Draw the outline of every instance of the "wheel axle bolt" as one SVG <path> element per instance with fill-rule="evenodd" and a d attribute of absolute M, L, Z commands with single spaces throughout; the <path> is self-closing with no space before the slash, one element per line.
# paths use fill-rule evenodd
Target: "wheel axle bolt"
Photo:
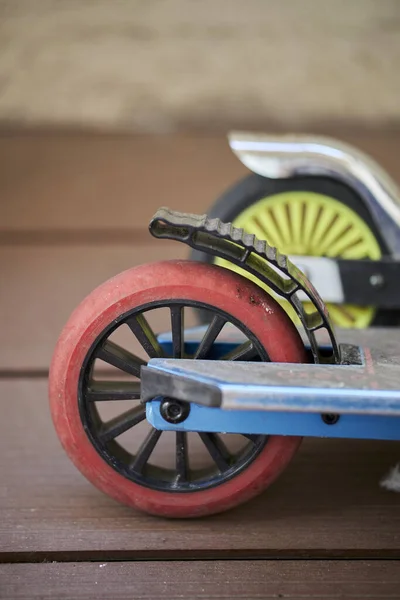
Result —
<path fill-rule="evenodd" d="M 190 412 L 190 404 L 182 401 L 171 398 L 165 398 L 162 402 L 160 406 L 160 412 L 163 418 L 168 422 L 174 424 L 180 423 L 184 421 L 188 416 Z"/>

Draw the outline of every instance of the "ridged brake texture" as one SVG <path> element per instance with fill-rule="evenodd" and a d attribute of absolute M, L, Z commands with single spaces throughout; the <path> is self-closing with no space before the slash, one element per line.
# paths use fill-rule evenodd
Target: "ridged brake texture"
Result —
<path fill-rule="evenodd" d="M 242 228 L 236 228 L 230 223 L 225 223 L 217 218 L 209 218 L 205 215 L 196 215 L 174 211 L 163 207 L 157 211 L 150 223 L 149 230 L 154 237 L 171 239 L 184 242 L 193 248 L 227 260 L 246 271 L 261 283 L 267 286 L 290 303 L 300 319 L 309 340 L 315 362 L 340 362 L 340 355 L 332 324 L 325 305 L 314 287 L 301 270 L 294 265 L 288 257 L 264 240 L 260 240 L 253 234 L 246 233 Z M 322 354 L 315 335 L 317 330 L 325 330 L 332 349 L 330 354 L 326 352 Z M 298 295 L 299 291 L 305 293 L 313 310 L 306 313 Z"/>

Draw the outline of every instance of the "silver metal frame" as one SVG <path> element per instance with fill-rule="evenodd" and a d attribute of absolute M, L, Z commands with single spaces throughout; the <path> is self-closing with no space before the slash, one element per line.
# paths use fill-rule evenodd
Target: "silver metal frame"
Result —
<path fill-rule="evenodd" d="M 299 135 L 272 135 L 233 131 L 229 134 L 228 138 L 231 149 L 245 166 L 255 173 L 270 178 L 288 178 L 305 175 L 328 176 L 344 182 L 356 191 L 363 199 L 370 210 L 372 217 L 381 231 L 393 256 L 400 256 L 400 191 L 389 175 L 370 157 L 352 146 L 327 137 Z"/>
<path fill-rule="evenodd" d="M 141 368 L 142 400 L 147 401 L 164 395 L 210 407 L 220 407 L 225 410 L 281 412 L 318 413 L 400 416 L 400 335 L 397 329 L 338 330 L 338 341 L 346 345 L 353 341 L 361 352 L 352 363 L 337 365 L 325 365 L 309 363 L 299 364 L 156 358 L 150 360 L 147 366 Z M 228 326 L 221 343 L 228 339 L 233 346 L 243 338 Z M 193 330 L 192 339 L 201 340 L 201 329 Z M 164 344 L 169 339 L 164 337 L 159 339 Z"/>

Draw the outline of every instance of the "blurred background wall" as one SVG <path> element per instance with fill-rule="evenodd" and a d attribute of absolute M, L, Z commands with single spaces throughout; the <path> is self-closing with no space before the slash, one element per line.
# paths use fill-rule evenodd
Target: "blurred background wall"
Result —
<path fill-rule="evenodd" d="M 362 126 L 394 127 L 400 116 L 400 0 L 37 0 L 0 0 L 0 122 L 18 124 L 80 126 L 140 132 L 169 132 L 187 128 L 223 130 L 233 126 L 294 128 L 327 123 L 344 122 Z"/>

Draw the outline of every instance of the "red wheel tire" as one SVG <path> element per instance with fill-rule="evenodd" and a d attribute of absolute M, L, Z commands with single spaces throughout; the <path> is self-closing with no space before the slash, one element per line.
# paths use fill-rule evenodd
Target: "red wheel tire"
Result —
<path fill-rule="evenodd" d="M 119 274 L 94 290 L 75 310 L 61 334 L 54 353 L 49 375 L 49 392 L 52 417 L 57 433 L 66 452 L 75 465 L 92 484 L 118 501 L 156 515 L 172 517 L 194 517 L 221 512 L 250 499 L 266 488 L 286 467 L 298 449 L 302 439 L 297 437 L 271 436 L 265 447 L 247 468 L 231 479 L 211 488 L 194 492 L 174 493 L 150 489 L 125 478 L 104 461 L 94 448 L 83 428 L 78 408 L 78 386 L 81 366 L 89 349 L 105 328 L 120 315 L 149 302 L 174 298 L 202 301 L 223 310 L 240 321 L 256 336 L 267 352 L 271 360 L 277 362 L 306 362 L 304 346 L 296 329 L 276 301 L 250 281 L 230 271 L 213 265 L 184 261 L 167 261 L 139 266 Z"/>

